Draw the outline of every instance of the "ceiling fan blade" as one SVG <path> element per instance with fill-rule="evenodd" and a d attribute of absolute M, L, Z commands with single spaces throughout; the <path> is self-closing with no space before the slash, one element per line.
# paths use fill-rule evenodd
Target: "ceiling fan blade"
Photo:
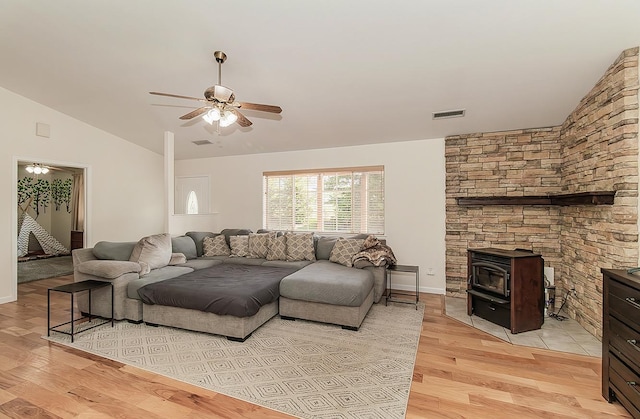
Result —
<path fill-rule="evenodd" d="M 199 108 L 192 111 L 180 117 L 179 119 L 184 120 L 189 120 L 194 118 L 205 113 L 206 112 L 211 108 L 207 106 L 203 107 Z"/>
<path fill-rule="evenodd" d="M 195 100 L 203 102 L 207 102 L 205 99 L 192 97 L 188 96 L 178 95 L 166 93 L 156 92 L 149 92 L 150 94 L 155 95 L 171 97 L 184 99 Z"/>
<path fill-rule="evenodd" d="M 243 127 L 248 127 L 252 125 L 252 122 L 248 119 L 241 113 L 237 110 L 235 109 L 230 110 L 238 117 L 236 123 Z"/>
<path fill-rule="evenodd" d="M 254 103 L 242 102 L 238 102 L 240 109 L 254 110 L 275 113 L 281 113 L 282 111 L 281 107 L 273 105 L 258 104 Z"/>

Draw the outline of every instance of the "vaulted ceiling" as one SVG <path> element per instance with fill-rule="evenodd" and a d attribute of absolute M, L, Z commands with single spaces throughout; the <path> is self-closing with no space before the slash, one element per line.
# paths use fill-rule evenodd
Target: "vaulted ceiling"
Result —
<path fill-rule="evenodd" d="M 448 0 L 398 1 L 360 0 L 340 1 L 250 0 L 242 1 L 196 0 L 167 1 L 133 0 L 0 0 L 0 86 L 161 154 L 163 150 L 163 131 L 173 131 L 177 159 L 322 148 L 436 138 L 447 135 L 556 125 L 562 122 L 623 49 L 640 45 L 640 0 Z M 214 50 L 222 50 L 229 56 L 222 68 L 222 84 L 234 89 L 237 100 L 278 105 L 284 109 L 278 116 L 247 110 L 242 112 L 254 123 L 248 129 L 235 125 L 217 130 L 199 118 L 184 122 L 177 118 L 199 106 L 199 102 L 148 95 L 149 90 L 199 97 L 217 81 L 217 67 L 213 55 Z M 432 112 L 465 108 L 465 118 L 432 120 Z M 197 147 L 193 142 L 208 139 L 212 144 Z"/>

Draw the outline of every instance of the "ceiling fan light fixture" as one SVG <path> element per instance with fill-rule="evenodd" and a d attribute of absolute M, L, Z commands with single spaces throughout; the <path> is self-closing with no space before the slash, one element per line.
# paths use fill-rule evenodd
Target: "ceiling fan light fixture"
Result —
<path fill-rule="evenodd" d="M 34 163 L 26 166 L 25 169 L 28 173 L 33 174 L 39 175 L 42 174 L 47 174 L 50 170 L 45 166 L 39 163 Z"/>
<path fill-rule="evenodd" d="M 213 108 L 203 115 L 203 119 L 212 126 L 213 122 L 218 121 L 221 119 L 221 114 L 219 109 L 215 107 Z"/>
<path fill-rule="evenodd" d="M 229 110 L 225 110 L 219 122 L 221 127 L 225 127 L 229 126 L 237 121 L 238 117 L 235 113 Z"/>

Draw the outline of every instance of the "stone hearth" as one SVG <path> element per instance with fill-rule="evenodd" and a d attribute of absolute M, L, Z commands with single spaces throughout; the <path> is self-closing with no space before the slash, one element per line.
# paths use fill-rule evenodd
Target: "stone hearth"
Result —
<path fill-rule="evenodd" d="M 602 300 L 602 279 L 600 268 L 626 268 L 638 265 L 638 47 L 624 51 L 560 126 L 451 136 L 445 139 L 446 177 L 446 259 L 447 295 L 466 298 L 467 268 L 467 248 L 495 247 L 505 249 L 524 248 L 542 254 L 546 266 L 555 268 L 556 299 L 574 286 L 578 296 L 567 303 L 566 312 L 592 335 L 601 338 Z M 614 205 L 572 205 L 568 206 L 516 204 L 510 205 L 459 205 L 457 200 L 461 198 L 506 196 L 511 197 L 557 195 L 604 191 L 615 191 Z"/>

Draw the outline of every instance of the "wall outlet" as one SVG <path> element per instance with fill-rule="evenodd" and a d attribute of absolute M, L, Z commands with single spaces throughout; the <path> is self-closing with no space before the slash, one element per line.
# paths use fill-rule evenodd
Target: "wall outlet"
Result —
<path fill-rule="evenodd" d="M 434 273 L 434 269 L 432 268 L 427 268 L 427 275 L 432 276 L 436 275 Z"/>

